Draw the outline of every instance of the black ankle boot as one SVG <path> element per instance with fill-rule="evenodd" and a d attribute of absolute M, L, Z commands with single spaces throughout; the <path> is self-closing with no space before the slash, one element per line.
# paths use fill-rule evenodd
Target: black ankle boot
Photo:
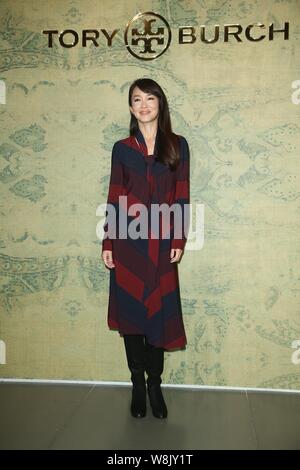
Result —
<path fill-rule="evenodd" d="M 152 410 L 153 416 L 160 419 L 167 418 L 168 411 L 167 410 L 166 403 L 165 403 L 160 384 L 152 384 L 148 385 L 148 393 L 151 406 Z"/>
<path fill-rule="evenodd" d="M 132 397 L 130 409 L 131 411 L 131 415 L 136 418 L 141 418 L 146 416 L 146 385 L 144 372 L 145 370 L 145 349 L 144 336 L 140 335 L 124 335 L 124 341 L 128 365 L 130 372 L 131 370 L 132 392 Z"/>
<path fill-rule="evenodd" d="M 165 403 L 161 388 L 161 374 L 163 373 L 164 363 L 164 349 L 151 345 L 145 338 L 146 354 L 146 359 L 145 363 L 146 367 L 146 371 L 148 375 L 147 381 L 147 385 L 149 400 L 151 405 L 152 411 L 153 416 L 161 419 L 166 418 L 168 413 L 166 403 Z"/>

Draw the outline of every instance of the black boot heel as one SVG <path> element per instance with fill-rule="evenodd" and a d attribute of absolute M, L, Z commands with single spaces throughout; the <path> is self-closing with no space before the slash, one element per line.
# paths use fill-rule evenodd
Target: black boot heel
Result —
<path fill-rule="evenodd" d="M 154 385 L 148 385 L 148 392 L 150 403 L 152 410 L 153 416 L 157 418 L 162 419 L 167 418 L 168 411 L 167 408 L 162 392 L 160 385 L 156 384 Z"/>

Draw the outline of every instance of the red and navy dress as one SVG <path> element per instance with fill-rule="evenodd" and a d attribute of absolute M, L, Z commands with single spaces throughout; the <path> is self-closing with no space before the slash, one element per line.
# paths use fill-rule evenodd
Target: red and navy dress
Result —
<path fill-rule="evenodd" d="M 167 166 L 156 160 L 157 135 L 153 155 L 148 155 L 147 147 L 142 132 L 138 129 L 136 134 L 116 142 L 112 148 L 111 172 L 107 202 L 114 205 L 117 215 L 116 238 L 105 234 L 102 243 L 102 250 L 112 250 L 115 268 L 110 269 L 110 281 L 108 311 L 108 324 L 109 328 L 118 330 L 121 336 L 125 334 L 138 334 L 145 335 L 149 343 L 167 350 L 182 349 L 187 343 L 182 315 L 177 262 L 170 263 L 170 253 L 172 248 L 184 248 L 186 241 L 185 222 L 182 216 L 182 231 L 174 233 L 174 223 L 169 224 L 170 238 L 163 237 L 161 224 L 155 237 L 133 238 L 134 237 L 120 238 L 118 230 L 119 217 L 127 218 L 127 229 L 137 215 L 128 215 L 129 208 L 138 202 L 148 207 L 148 235 L 152 234 L 151 227 L 150 204 L 164 204 L 170 206 L 177 202 L 183 210 L 185 204 L 189 204 L 189 146 L 184 136 L 178 136 L 180 141 L 180 163 L 174 172 Z M 119 196 L 127 196 L 126 203 L 119 204 Z"/>

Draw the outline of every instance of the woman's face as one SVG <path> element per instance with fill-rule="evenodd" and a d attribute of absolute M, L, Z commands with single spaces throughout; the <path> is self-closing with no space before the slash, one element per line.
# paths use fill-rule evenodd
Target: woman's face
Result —
<path fill-rule="evenodd" d="M 135 87 L 132 93 L 130 110 L 132 113 L 140 123 L 145 123 L 157 120 L 159 113 L 159 99 L 154 95 L 148 92 L 144 92 L 137 87 Z"/>

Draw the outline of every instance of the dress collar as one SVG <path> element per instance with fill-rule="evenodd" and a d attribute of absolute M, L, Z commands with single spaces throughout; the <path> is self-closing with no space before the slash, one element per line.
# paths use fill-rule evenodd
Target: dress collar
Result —
<path fill-rule="evenodd" d="M 142 152 L 146 157 L 147 155 L 147 146 L 143 135 L 139 127 L 135 133 L 135 136 L 139 144 L 140 144 L 140 148 Z M 158 132 L 157 130 L 155 141 L 154 150 L 153 154 L 156 155 L 156 152 L 158 144 Z"/>

